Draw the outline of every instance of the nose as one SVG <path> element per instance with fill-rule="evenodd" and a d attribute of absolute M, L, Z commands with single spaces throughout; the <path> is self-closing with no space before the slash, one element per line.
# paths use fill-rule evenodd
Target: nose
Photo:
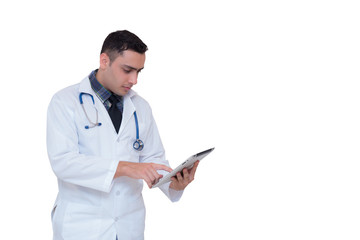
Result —
<path fill-rule="evenodd" d="M 129 79 L 129 83 L 133 84 L 131 85 L 136 85 L 137 83 L 138 73 L 135 73 L 131 75 Z"/>

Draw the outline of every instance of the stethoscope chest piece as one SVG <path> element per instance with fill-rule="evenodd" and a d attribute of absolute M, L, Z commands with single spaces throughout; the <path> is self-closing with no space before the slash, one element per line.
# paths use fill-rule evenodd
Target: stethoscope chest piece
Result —
<path fill-rule="evenodd" d="M 139 139 L 137 139 L 133 144 L 133 148 L 138 151 L 141 151 L 143 149 L 144 145 L 143 141 Z"/>

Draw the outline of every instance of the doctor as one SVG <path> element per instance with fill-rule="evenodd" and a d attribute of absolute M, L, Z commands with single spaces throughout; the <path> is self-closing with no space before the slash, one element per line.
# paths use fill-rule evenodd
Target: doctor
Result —
<path fill-rule="evenodd" d="M 68 87 L 56 93 L 49 104 L 47 122 L 47 144 L 48 154 L 52 168 L 58 180 L 58 186 L 59 192 L 52 212 L 53 240 L 117 240 L 144 239 L 145 209 L 142 196 L 143 180 L 150 188 L 167 172 L 172 171 L 165 157 L 164 149 L 149 104 L 135 92 L 131 89 L 137 82 L 138 75 L 144 67 L 147 46 L 134 34 L 126 30 L 113 32 L 105 39 L 101 52 L 99 69 L 95 70 L 78 84 Z M 193 181 L 198 161 L 191 170 L 178 173 L 176 178 L 172 178 L 172 182 L 159 187 L 171 201 L 178 201 L 187 185 Z"/>

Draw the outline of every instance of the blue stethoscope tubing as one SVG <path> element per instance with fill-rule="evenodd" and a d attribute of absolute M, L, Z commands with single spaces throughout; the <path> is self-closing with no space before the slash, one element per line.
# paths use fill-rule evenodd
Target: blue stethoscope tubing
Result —
<path fill-rule="evenodd" d="M 143 141 L 141 139 L 140 141 L 139 134 L 139 127 L 138 122 L 137 115 L 136 111 L 134 111 L 134 115 L 136 128 L 136 139 L 133 144 L 133 148 L 136 150 L 141 151 L 143 149 L 144 145 Z"/>
<path fill-rule="evenodd" d="M 103 124 L 99 122 L 98 121 L 98 112 L 96 108 L 95 107 L 96 112 L 96 121 L 94 122 L 91 121 L 86 112 L 83 102 L 83 95 L 87 95 L 91 97 L 94 106 L 95 106 L 95 102 L 93 97 L 91 94 L 83 92 L 82 91 L 79 95 L 79 100 L 86 117 L 88 120 L 90 124 L 91 125 L 85 125 L 85 129 L 88 129 L 93 128 L 97 126 L 101 126 Z M 135 110 L 134 112 L 135 123 L 136 129 L 136 139 L 133 144 L 133 148 L 138 151 L 140 151 L 144 148 L 144 144 L 142 140 L 140 140 L 139 135 L 139 128 L 137 114 Z"/>
<path fill-rule="evenodd" d="M 95 102 L 93 96 L 91 94 L 82 92 L 79 95 L 79 100 L 86 117 L 88 120 L 90 124 L 91 125 L 87 125 L 86 124 L 85 129 L 93 128 L 97 126 L 101 126 L 102 124 L 98 122 L 98 112 L 96 108 L 95 107 L 96 112 L 96 121 L 95 123 L 91 121 L 87 114 L 86 110 L 85 110 L 82 97 L 84 96 L 82 95 L 87 95 L 91 97 L 94 107 L 95 106 Z"/>

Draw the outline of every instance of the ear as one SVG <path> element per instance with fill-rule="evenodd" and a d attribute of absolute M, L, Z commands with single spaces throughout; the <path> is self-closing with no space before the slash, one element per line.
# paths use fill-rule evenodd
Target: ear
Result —
<path fill-rule="evenodd" d="M 101 69 L 105 70 L 109 65 L 110 67 L 110 60 L 109 56 L 105 53 L 102 53 L 100 56 L 100 69 Z"/>

